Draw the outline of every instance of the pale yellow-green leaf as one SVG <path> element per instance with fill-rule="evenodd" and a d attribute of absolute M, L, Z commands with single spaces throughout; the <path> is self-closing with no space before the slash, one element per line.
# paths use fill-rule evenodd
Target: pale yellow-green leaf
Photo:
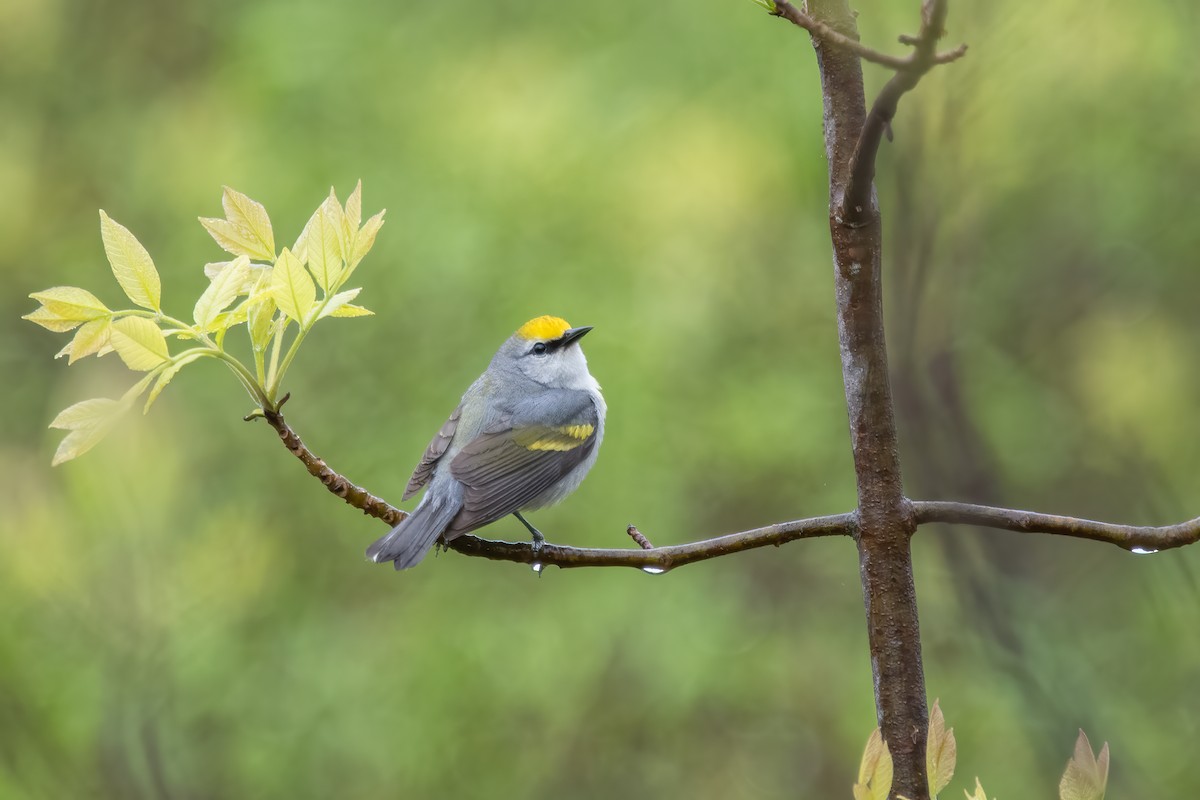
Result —
<path fill-rule="evenodd" d="M 988 800 L 987 796 L 978 778 L 976 780 L 976 786 L 974 792 L 970 793 L 964 790 L 967 800 Z"/>
<path fill-rule="evenodd" d="M 58 414 L 48 427 L 55 429 L 74 430 L 90 426 L 109 418 L 119 413 L 120 402 L 109 398 L 94 398 L 75 403 Z"/>
<path fill-rule="evenodd" d="M 58 447 L 52 461 L 54 466 L 77 457 L 91 449 L 111 430 L 112 426 L 126 406 L 118 401 L 106 398 L 96 398 L 79 402 L 62 411 L 49 426 L 70 431 Z"/>
<path fill-rule="evenodd" d="M 140 379 L 123 394 L 120 402 L 126 407 L 131 407 L 134 401 L 140 397 L 155 379 L 158 374 L 165 366 L 165 362 L 157 367 L 150 371 Z"/>
<path fill-rule="evenodd" d="M 126 295 L 136 304 L 146 309 L 160 310 L 161 289 L 159 276 L 152 260 L 147 251 L 130 231 L 111 218 L 101 209 L 101 232 L 105 251 L 115 277 Z"/>
<path fill-rule="evenodd" d="M 250 272 L 250 262 L 248 257 L 243 255 L 236 259 L 219 272 L 202 294 L 195 305 L 193 315 L 198 326 L 203 330 L 209 330 L 215 318 L 237 298 Z"/>
<path fill-rule="evenodd" d="M 273 268 L 271 282 L 271 294 L 276 304 L 286 315 L 302 324 L 314 305 L 316 297 L 316 291 L 312 279 L 301 263 L 289 250 L 285 248 Z"/>
<path fill-rule="evenodd" d="M 369 316 L 374 315 L 374 312 L 362 306 L 347 303 L 339 308 L 329 316 L 336 318 L 351 318 Z"/>
<path fill-rule="evenodd" d="M 52 460 L 52 466 L 56 466 L 80 456 L 87 452 L 102 440 L 112 430 L 112 423 L 104 423 L 89 427 L 70 431 L 60 443 Z"/>
<path fill-rule="evenodd" d="M 331 188 L 330 194 L 314 212 L 304 227 L 292 248 L 293 254 L 303 263 L 310 263 L 309 243 L 321 214 L 325 215 L 327 219 L 337 222 L 335 226 L 340 230 L 341 221 L 345 214 L 344 210 L 337 200 L 335 191 Z"/>
<path fill-rule="evenodd" d="M 1060 800 L 1102 800 L 1105 794 L 1109 763 L 1109 751 L 1107 742 L 1103 746 L 1098 759 L 1094 754 L 1086 734 L 1080 729 L 1073 756 L 1069 762 L 1060 782 Z"/>
<path fill-rule="evenodd" d="M 257 289 L 253 290 L 247 304 L 247 322 L 250 338 L 255 351 L 262 352 L 266 350 L 271 338 L 272 323 L 277 307 L 269 288 L 261 292 Z M 266 287 L 271 286 L 268 280 Z"/>
<path fill-rule="evenodd" d="M 855 800 L 886 800 L 890 792 L 893 776 L 893 765 L 890 753 L 878 727 L 869 737 L 860 765 L 858 780 L 853 788 Z"/>
<path fill-rule="evenodd" d="M 165 387 L 182 368 L 203 357 L 212 355 L 208 352 L 195 352 L 183 356 L 173 361 L 159 373 L 155 382 L 151 389 L 143 409 L 144 414 L 148 412 L 151 406 Z"/>
<path fill-rule="evenodd" d="M 241 229 L 233 223 L 221 218 L 209 218 L 199 217 L 199 221 L 221 248 L 236 256 L 244 255 L 255 258 L 264 258 L 261 244 L 254 235 Z M 274 256 L 269 256 L 266 260 L 272 260 Z"/>
<path fill-rule="evenodd" d="M 936 797 L 950 782 L 956 766 L 956 742 L 952 728 L 946 730 L 944 716 L 936 699 L 930 714 L 927 743 L 927 771 L 931 796 Z"/>
<path fill-rule="evenodd" d="M 365 222 L 355 238 L 351 255 L 347 260 L 347 267 L 346 278 L 352 272 L 372 248 L 378 233 L 384 222 L 384 215 L 387 210 L 382 210 L 370 218 Z"/>
<path fill-rule="evenodd" d="M 81 326 L 69 344 L 56 354 L 56 358 L 64 355 L 68 356 L 68 363 L 73 364 L 78 360 L 92 354 L 99 353 L 109 344 L 111 324 L 111 318 L 106 316 L 89 321 Z"/>
<path fill-rule="evenodd" d="M 213 281 L 233 261 L 222 261 L 220 262 L 209 262 L 204 265 L 204 274 L 208 280 Z"/>
<path fill-rule="evenodd" d="M 48 330 L 59 333 L 70 331 L 82 324 L 82 320 L 72 320 L 64 319 L 43 306 L 40 306 L 32 312 L 22 316 L 22 319 L 30 321 Z"/>
<path fill-rule="evenodd" d="M 86 321 L 110 315 L 110 311 L 101 301 L 88 291 L 77 287 L 54 287 L 49 289 L 31 294 L 30 297 L 42 303 L 45 308 L 62 319 L 71 320 Z"/>
<path fill-rule="evenodd" d="M 129 368 L 136 371 L 148 371 L 167 361 L 169 357 L 166 340 L 161 329 L 150 320 L 140 317 L 127 317 L 118 320 L 112 324 L 110 341 L 114 349 Z"/>
<path fill-rule="evenodd" d="M 316 222 L 310 231 L 307 246 L 307 263 L 318 284 L 327 291 L 334 286 L 343 269 L 342 254 L 342 232 L 337 221 L 330 217 L 324 205 L 318 212 Z"/>
<path fill-rule="evenodd" d="M 241 233 L 243 238 L 252 245 L 255 252 L 248 252 L 244 254 L 268 261 L 275 260 L 275 248 L 272 228 L 268 213 L 263 205 L 226 185 L 221 201 L 228 221 Z"/>
<path fill-rule="evenodd" d="M 333 315 L 337 315 L 337 312 L 355 299 L 362 289 L 360 287 L 340 292 L 332 296 L 326 303 L 319 315 L 318 319 L 324 318 Z M 362 316 L 362 314 L 352 314 L 349 316 Z"/>
<path fill-rule="evenodd" d="M 345 206 L 345 219 L 351 230 L 357 231 L 361 224 L 361 203 L 362 181 L 358 180 L 355 188 L 347 199 Z"/>

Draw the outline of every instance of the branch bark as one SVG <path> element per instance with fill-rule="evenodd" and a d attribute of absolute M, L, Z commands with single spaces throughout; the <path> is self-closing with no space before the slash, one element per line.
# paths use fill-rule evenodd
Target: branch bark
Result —
<path fill-rule="evenodd" d="M 1130 526 L 1055 515 L 964 503 L 940 501 L 913 501 L 912 505 L 918 524 L 940 523 L 965 524 L 1026 533 L 1037 533 L 1059 535 L 1110 543 L 1128 551 L 1145 553 L 1181 547 L 1200 541 L 1200 518 L 1167 526 Z"/>
<path fill-rule="evenodd" d="M 547 543 L 537 552 L 529 542 L 507 542 L 465 535 L 450 541 L 448 548 L 465 555 L 512 562 L 564 568 L 585 567 L 630 567 L 657 574 L 688 564 L 766 546 L 778 546 L 798 539 L 840 535 L 853 536 L 856 529 L 856 515 L 851 513 L 784 522 L 680 545 L 646 548 L 649 543 L 632 525 L 629 530 L 642 549 L 578 548 Z M 275 431 L 287 449 L 303 463 L 306 469 L 333 493 L 355 508 L 392 526 L 407 518 L 407 513 L 356 485 L 332 469 L 309 449 L 286 421 L 281 413 L 276 409 L 263 412 L 262 416 Z"/>
<path fill-rule="evenodd" d="M 860 55 L 837 38 L 810 31 L 822 82 L 825 141 L 829 166 L 830 220 L 841 359 L 859 501 L 858 551 L 872 665 L 878 723 L 894 761 L 892 793 L 916 800 L 929 800 L 926 766 L 927 707 L 910 542 L 918 522 L 903 492 L 883 324 L 881 260 L 882 231 L 873 178 L 878 141 L 893 115 L 900 96 L 913 87 L 930 66 L 945 15 L 945 3 L 933 0 L 923 7 L 923 23 L 912 66 L 894 76 L 867 115 Z M 846 0 L 809 0 L 811 17 L 848 39 L 858 41 L 855 18 Z"/>

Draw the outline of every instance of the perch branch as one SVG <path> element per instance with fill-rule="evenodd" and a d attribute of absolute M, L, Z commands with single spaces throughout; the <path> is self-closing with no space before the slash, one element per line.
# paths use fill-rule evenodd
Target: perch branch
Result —
<path fill-rule="evenodd" d="M 1018 532 L 1060 535 L 1109 543 L 1130 551 L 1150 552 L 1180 547 L 1200 541 L 1200 518 L 1172 525 L 1157 527 L 1148 526 L 1144 527 L 1115 524 L 1070 517 L 964 503 L 940 501 L 914 501 L 912 505 L 918 524 L 938 523 L 967 524 Z"/>
<path fill-rule="evenodd" d="M 262 416 L 278 434 L 285 447 L 304 464 L 308 472 L 319 480 L 328 490 L 365 514 L 380 519 L 392 527 L 407 517 L 407 513 L 354 484 L 332 469 L 320 458 L 310 451 L 300 438 L 286 422 L 279 409 L 291 395 L 285 395 L 274 410 L 264 410 Z M 256 416 L 248 416 L 246 420 L 253 420 Z"/>
<path fill-rule="evenodd" d="M 464 555 L 562 568 L 612 566 L 637 568 L 653 572 L 662 572 L 688 564 L 765 546 L 778 546 L 797 539 L 841 535 L 853 535 L 857 529 L 856 516 L 851 513 L 786 522 L 680 545 L 635 550 L 583 548 L 546 544 L 536 553 L 531 544 L 491 540 L 464 534 L 449 543 L 448 548 Z M 286 421 L 278 409 L 263 412 L 262 416 L 278 434 L 285 447 L 305 465 L 306 469 L 333 493 L 355 508 L 392 526 L 407 518 L 407 513 L 356 485 L 332 469 L 309 449 Z M 650 543 L 639 533 L 639 545 Z"/>

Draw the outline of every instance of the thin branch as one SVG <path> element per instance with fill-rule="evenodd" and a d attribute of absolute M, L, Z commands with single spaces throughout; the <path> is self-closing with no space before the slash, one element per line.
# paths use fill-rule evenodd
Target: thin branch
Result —
<path fill-rule="evenodd" d="M 1027 533 L 1053 534 L 1110 543 L 1126 550 L 1145 553 L 1180 547 L 1200 541 L 1200 518 L 1168 526 L 1130 526 L 1055 515 L 964 503 L 940 501 L 912 501 L 918 524 L 939 523 L 966 524 Z"/>
<path fill-rule="evenodd" d="M 483 539 L 467 535 L 452 540 L 448 548 L 465 555 L 563 568 L 584 567 L 631 567 L 657 574 L 685 565 L 765 546 L 777 546 L 800 539 L 828 536 L 852 536 L 857 527 L 856 514 L 848 513 L 786 522 L 680 545 L 657 547 L 650 550 L 581 548 L 546 544 L 536 553 L 530 543 L 517 543 Z"/>
<path fill-rule="evenodd" d="M 815 19 L 799 9 L 787 0 L 775 0 L 775 9 L 771 14 L 785 19 L 806 30 L 813 36 L 845 49 L 868 61 L 899 71 L 910 69 L 913 63 L 911 56 L 894 56 L 880 52 L 861 43 L 858 39 L 845 35 L 823 22 Z"/>
<path fill-rule="evenodd" d="M 798 539 L 840 535 L 853 536 L 857 529 L 856 514 L 847 513 L 781 523 L 681 545 L 636 550 L 583 548 L 546 544 L 537 552 L 531 544 L 491 540 L 468 535 L 457 537 L 449 543 L 448 548 L 464 555 L 562 568 L 612 566 L 637 568 L 656 574 L 684 565 L 765 546 L 778 546 Z M 336 472 L 310 450 L 284 419 L 278 408 L 260 415 L 275 429 L 287 449 L 305 465 L 306 469 L 333 493 L 355 508 L 393 527 L 408 516 L 406 512 L 373 495 Z M 631 525 L 628 532 L 641 537 L 640 545 L 650 543 Z"/>
<path fill-rule="evenodd" d="M 944 26 L 949 0 L 926 0 L 922 7 L 922 22 L 919 34 L 915 37 L 903 37 L 902 42 L 915 48 L 906 61 L 906 68 L 898 71 L 885 85 L 872 105 L 862 129 L 851 162 L 849 179 L 837 211 L 838 216 L 850 224 L 867 224 L 876 217 L 872 192 L 877 152 L 883 136 L 888 134 L 901 97 L 916 86 L 924 75 L 936 65 L 955 61 L 966 53 L 966 46 L 962 45 L 948 52 L 939 54 L 936 49 L 937 43 L 944 33 Z"/>
<path fill-rule="evenodd" d="M 328 490 L 365 514 L 379 519 L 393 527 L 408 516 L 406 512 L 373 495 L 333 470 L 320 458 L 310 451 L 297 434 L 292 430 L 278 409 L 288 400 L 286 395 L 278 404 L 276 410 L 264 410 L 262 416 L 278 434 L 285 447 L 304 464 L 309 473 L 318 479 Z M 250 415 L 247 420 L 255 419 L 257 415 Z"/>
<path fill-rule="evenodd" d="M 864 60 L 901 72 L 921 68 L 921 61 L 914 53 L 907 56 L 894 56 L 875 49 L 863 44 L 856 38 L 843 34 L 827 24 L 810 16 L 787 0 L 775 0 L 772 15 L 785 19 L 800 27 L 819 39 L 843 48 L 857 55 Z M 965 43 L 950 51 L 934 54 L 932 63 L 939 64 L 948 63 L 962 57 L 967 49 Z M 901 44 L 916 46 L 920 40 L 919 37 L 903 35 L 899 37 Z"/>

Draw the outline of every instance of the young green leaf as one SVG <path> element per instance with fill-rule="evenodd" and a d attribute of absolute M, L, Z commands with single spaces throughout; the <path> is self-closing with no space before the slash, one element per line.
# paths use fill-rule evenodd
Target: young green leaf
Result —
<path fill-rule="evenodd" d="M 202 350 L 183 355 L 174 360 L 157 375 L 157 379 L 151 389 L 143 409 L 144 414 L 148 412 L 151 406 L 165 387 L 182 368 L 195 361 L 206 356 L 213 356 L 212 352 Z"/>
<path fill-rule="evenodd" d="M 92 354 L 107 352 L 110 348 L 110 335 L 112 322 L 111 317 L 106 316 L 89 321 L 81 326 L 72 339 L 55 357 L 68 356 L 68 365 L 73 364 L 78 360 Z"/>
<path fill-rule="evenodd" d="M 250 273 L 250 262 L 248 257 L 244 255 L 238 257 L 216 275 L 196 303 L 193 314 L 195 322 L 203 330 L 208 330 L 217 316 L 236 299 Z"/>
<path fill-rule="evenodd" d="M 956 742 L 952 728 L 947 730 L 943 714 L 939 706 L 939 702 L 935 699 L 929 721 L 927 744 L 927 771 L 931 796 L 935 798 L 948 784 L 952 777 L 956 766 Z"/>
<path fill-rule="evenodd" d="M 967 800 L 988 800 L 987 796 L 978 778 L 976 780 L 976 785 L 974 793 L 969 793 L 965 790 L 964 790 Z"/>
<path fill-rule="evenodd" d="M 118 401 L 106 398 L 96 398 L 79 402 L 62 411 L 50 424 L 50 428 L 68 430 L 68 434 L 59 445 L 52 461 L 53 467 L 83 454 L 96 445 L 110 430 L 125 408 L 124 404 Z"/>
<path fill-rule="evenodd" d="M 82 324 L 81 320 L 64 319 L 43 306 L 40 306 L 32 312 L 21 317 L 51 331 L 59 333 L 66 332 L 74 329 Z"/>
<path fill-rule="evenodd" d="M 347 199 L 345 206 L 345 221 L 349 230 L 356 233 L 361 225 L 361 201 L 362 181 L 358 180 L 355 188 Z"/>
<path fill-rule="evenodd" d="M 1094 753 L 1086 734 L 1080 729 L 1073 756 L 1069 762 L 1060 782 L 1060 800 L 1103 800 L 1105 792 L 1109 768 L 1109 750 L 1107 742 L 1103 745 L 1098 758 Z"/>
<path fill-rule="evenodd" d="M 378 233 L 384 221 L 385 210 L 379 212 L 367 220 L 355 237 L 351 253 L 347 261 L 347 268 L 345 277 L 348 278 L 351 273 L 357 266 L 373 246 Z"/>
<path fill-rule="evenodd" d="M 228 220 L 241 235 L 242 239 L 248 243 L 252 251 L 242 254 L 268 261 L 275 261 L 275 247 L 272 228 L 269 216 L 264 206 L 230 187 L 226 186 L 223 191 L 222 202 Z"/>
<path fill-rule="evenodd" d="M 30 298 L 37 300 L 49 311 L 63 320 L 86 321 L 110 315 L 111 311 L 97 298 L 91 293 L 83 289 L 75 287 L 56 287 L 31 294 Z"/>
<path fill-rule="evenodd" d="M 270 343 L 272 327 L 272 323 L 277 307 L 272 295 L 268 292 L 257 298 L 253 295 L 248 302 L 247 311 L 247 323 L 252 346 L 256 352 L 264 352 Z"/>
<path fill-rule="evenodd" d="M 879 728 L 873 731 L 868 740 L 860 765 L 858 780 L 853 787 L 854 800 L 886 800 L 889 795 L 893 778 L 893 765 L 889 750 L 882 738 Z"/>
<path fill-rule="evenodd" d="M 353 318 L 374 315 L 374 312 L 364 307 L 354 304 L 346 303 L 334 311 L 330 316 L 337 318 Z"/>
<path fill-rule="evenodd" d="M 301 263 L 286 247 L 281 253 L 272 271 L 271 280 L 271 294 L 276 304 L 287 316 L 302 324 L 316 302 L 316 293 L 312 279 Z"/>
<path fill-rule="evenodd" d="M 113 323 L 111 331 L 111 344 L 126 365 L 131 369 L 137 371 L 149 371 L 169 360 L 169 355 L 165 338 L 161 329 L 150 320 L 140 317 L 125 317 Z"/>
<path fill-rule="evenodd" d="M 307 263 L 318 284 L 323 290 L 328 291 L 334 286 L 343 269 L 342 254 L 342 245 L 343 233 L 338 222 L 330 216 L 326 209 L 327 204 L 317 211 L 316 222 L 310 231 L 307 246 Z"/>
<path fill-rule="evenodd" d="M 340 292 L 332 296 L 325 305 L 318 317 L 320 319 L 330 316 L 353 317 L 370 315 L 374 313 L 359 306 L 349 304 L 360 293 L 361 287 Z"/>
<path fill-rule="evenodd" d="M 244 255 L 255 258 L 263 259 L 261 243 L 251 234 L 239 228 L 230 221 L 219 218 L 210 218 L 198 217 L 199 221 L 220 247 L 226 251 L 236 256 Z"/>
<path fill-rule="evenodd" d="M 139 306 L 156 311 L 160 310 L 161 290 L 159 275 L 147 251 L 130 231 L 109 217 L 101 210 L 101 232 L 105 251 L 115 277 L 128 298 Z"/>

